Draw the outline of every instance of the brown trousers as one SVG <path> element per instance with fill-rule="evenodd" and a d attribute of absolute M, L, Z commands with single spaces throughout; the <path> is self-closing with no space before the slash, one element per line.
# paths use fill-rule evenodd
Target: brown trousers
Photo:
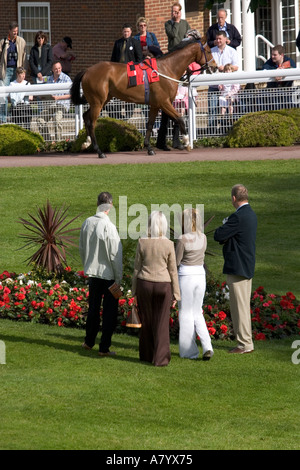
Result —
<path fill-rule="evenodd" d="M 167 366 L 171 358 L 170 347 L 169 324 L 170 310 L 172 299 L 171 282 L 154 282 L 137 279 L 137 289 L 136 289 L 139 312 L 142 324 L 139 341 L 139 354 L 140 360 L 152 363 L 156 366 Z"/>

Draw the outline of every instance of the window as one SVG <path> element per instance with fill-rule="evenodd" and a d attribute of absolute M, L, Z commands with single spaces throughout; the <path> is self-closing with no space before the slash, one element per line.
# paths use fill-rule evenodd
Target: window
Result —
<path fill-rule="evenodd" d="M 198 12 L 199 10 L 199 0 L 185 0 L 185 11 L 187 14 L 194 13 Z"/>
<path fill-rule="evenodd" d="M 18 18 L 20 34 L 26 41 L 27 49 L 28 54 L 33 45 L 36 33 L 40 30 L 44 32 L 48 35 L 48 42 L 51 43 L 50 30 L 50 2 L 18 2 Z"/>

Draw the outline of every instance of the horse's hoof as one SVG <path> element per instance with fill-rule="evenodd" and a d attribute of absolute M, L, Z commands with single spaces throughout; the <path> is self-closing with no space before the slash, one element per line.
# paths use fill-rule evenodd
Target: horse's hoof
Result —
<path fill-rule="evenodd" d="M 99 155 L 98 153 L 98 158 L 107 158 L 106 154 L 102 153 L 100 153 Z"/>
<path fill-rule="evenodd" d="M 192 146 L 188 145 L 184 148 L 188 151 L 191 151 L 191 147 Z"/>
<path fill-rule="evenodd" d="M 148 150 L 148 155 L 152 155 L 150 156 L 155 155 L 156 155 L 156 152 L 152 149 L 150 150 Z"/>

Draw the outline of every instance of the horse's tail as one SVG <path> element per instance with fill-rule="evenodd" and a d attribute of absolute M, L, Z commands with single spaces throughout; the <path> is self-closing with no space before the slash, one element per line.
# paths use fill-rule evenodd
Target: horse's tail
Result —
<path fill-rule="evenodd" d="M 74 105 L 86 104 L 87 102 L 84 96 L 85 95 L 81 95 L 80 88 L 82 78 L 85 73 L 85 71 L 80 71 L 75 77 L 72 85 L 70 91 L 71 95 L 71 99 Z"/>

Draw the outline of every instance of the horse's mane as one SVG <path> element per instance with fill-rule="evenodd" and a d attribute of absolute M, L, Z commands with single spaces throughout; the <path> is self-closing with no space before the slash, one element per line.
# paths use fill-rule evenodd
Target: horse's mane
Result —
<path fill-rule="evenodd" d="M 190 39 L 183 40 L 177 45 L 171 51 L 166 54 L 170 54 L 178 50 L 184 49 L 184 48 L 193 43 L 199 42 L 200 41 L 193 38 L 188 38 Z"/>
<path fill-rule="evenodd" d="M 199 43 L 200 41 L 193 38 L 190 38 L 182 41 L 172 49 L 172 51 L 166 53 L 159 57 L 159 59 L 162 59 L 169 56 L 172 53 L 185 48 L 189 45 L 197 42 Z"/>

